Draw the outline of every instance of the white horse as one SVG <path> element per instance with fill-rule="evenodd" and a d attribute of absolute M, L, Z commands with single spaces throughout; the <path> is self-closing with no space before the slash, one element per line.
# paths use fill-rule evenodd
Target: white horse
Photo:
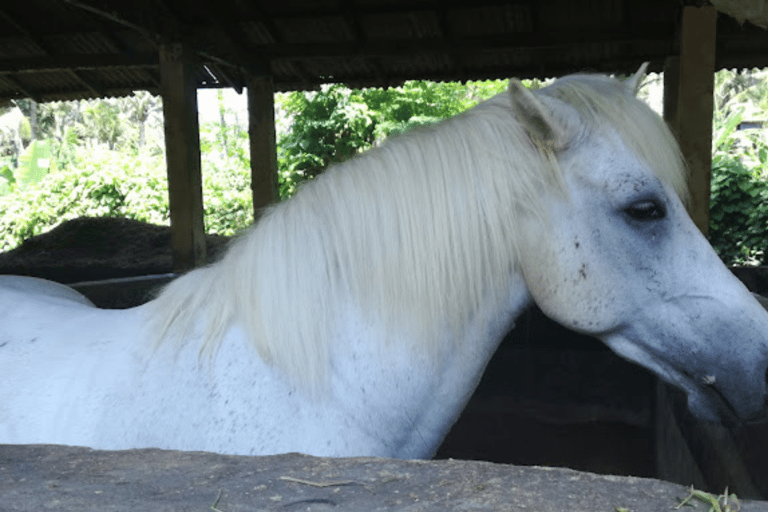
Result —
<path fill-rule="evenodd" d="M 453 119 L 398 138 L 335 167 L 302 188 L 295 198 L 274 207 L 215 264 L 189 273 L 170 284 L 156 300 L 131 310 L 100 310 L 57 292 L 50 296 L 12 286 L 0 287 L 0 443 L 56 443 L 110 449 L 149 447 L 242 454 L 269 454 L 292 451 L 331 456 L 370 455 L 415 458 L 431 457 L 467 402 L 492 354 L 518 314 L 534 300 L 547 315 L 568 328 L 599 337 L 617 353 L 687 391 L 690 409 L 701 418 L 739 423 L 761 419 L 766 413 L 766 368 L 768 364 L 768 314 L 721 262 L 685 213 L 686 175 L 678 149 L 664 122 L 635 97 L 642 71 L 624 83 L 604 76 L 568 76 L 535 93 L 513 80 L 508 91 Z"/>

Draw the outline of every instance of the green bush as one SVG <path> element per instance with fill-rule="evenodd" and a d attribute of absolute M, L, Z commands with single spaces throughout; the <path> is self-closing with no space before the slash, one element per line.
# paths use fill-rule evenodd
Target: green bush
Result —
<path fill-rule="evenodd" d="M 76 151 L 73 165 L 50 173 L 38 183 L 31 183 L 25 188 L 0 197 L 0 251 L 10 250 L 25 239 L 47 231 L 64 221 L 81 216 L 124 217 L 155 224 L 169 225 L 168 188 L 165 161 L 163 155 L 138 157 L 107 150 L 86 150 L 81 148 Z M 253 217 L 248 168 L 235 162 L 229 167 L 207 167 L 204 173 L 204 199 L 206 228 L 208 232 L 231 235 L 249 225 Z"/>
<path fill-rule="evenodd" d="M 0 197 L 0 250 L 7 250 L 17 245 L 27 238 L 44 232 L 66 220 L 83 216 L 129 217 L 148 222 L 168 224 L 167 184 L 161 162 L 129 157 L 110 151 L 90 151 L 80 150 L 75 165 L 49 173 L 37 183 L 30 183 L 24 188 Z"/>
<path fill-rule="evenodd" d="M 466 84 L 422 81 L 407 81 L 400 87 L 390 88 L 348 89 L 340 85 L 325 86 L 319 91 L 308 93 L 296 92 L 278 96 L 278 105 L 292 119 L 291 128 L 278 140 L 279 196 L 284 199 L 294 194 L 300 184 L 322 172 L 328 165 L 345 159 L 368 148 L 388 136 L 399 134 L 419 126 L 424 126 L 461 113 L 479 102 L 503 91 L 507 85 L 505 80 L 467 82 Z"/>
<path fill-rule="evenodd" d="M 250 167 L 238 161 L 233 161 L 214 167 L 210 165 L 205 167 L 203 174 L 203 183 L 205 218 L 206 232 L 230 236 L 235 234 L 248 226 L 253 222 L 253 197 L 250 185 Z"/>
<path fill-rule="evenodd" d="M 765 181 L 768 174 L 768 146 L 757 131 L 736 131 L 741 120 L 743 111 L 739 110 L 717 126 L 715 135 L 711 187 L 709 240 L 716 252 L 727 265 L 748 265 L 765 264 L 767 260 L 766 243 L 768 236 L 768 186 Z"/>

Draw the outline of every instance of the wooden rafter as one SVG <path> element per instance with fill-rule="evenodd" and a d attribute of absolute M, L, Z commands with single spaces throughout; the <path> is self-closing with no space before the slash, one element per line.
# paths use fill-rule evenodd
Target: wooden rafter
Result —
<path fill-rule="evenodd" d="M 40 38 L 34 34 L 34 32 L 17 19 L 15 16 L 8 13 L 6 9 L 0 10 L 0 16 L 22 36 L 31 42 L 41 50 L 46 56 L 56 57 L 58 52 Z M 104 90 L 95 80 L 86 78 L 79 72 L 72 69 L 66 69 L 63 71 L 73 78 L 92 93 L 97 96 L 104 96 Z"/>
<path fill-rule="evenodd" d="M 353 45 L 360 48 L 365 47 L 368 43 L 368 37 L 362 26 L 359 13 L 354 3 L 350 0 L 346 0 L 341 4 L 342 12 L 342 18 L 352 33 Z M 384 81 L 384 75 L 381 64 L 377 58 L 369 59 L 368 65 L 373 71 L 373 75 L 378 79 Z"/>
<path fill-rule="evenodd" d="M 370 42 L 360 47 L 350 42 L 314 43 L 289 43 L 262 45 L 253 48 L 270 59 L 327 58 L 346 58 L 355 56 L 376 57 L 392 57 L 439 53 L 463 54 L 470 55 L 485 51 L 558 49 L 566 46 L 570 48 L 594 46 L 598 44 L 633 45 L 643 45 L 658 44 L 661 34 L 654 34 L 648 31 L 640 35 L 628 35 L 620 31 L 611 32 L 576 34 L 556 34 L 544 41 L 538 34 L 506 34 L 489 37 L 484 36 L 468 37 L 436 37 L 425 39 Z"/>
<path fill-rule="evenodd" d="M 493 7 L 500 7 L 514 5 L 531 6 L 531 0 L 476 0 L 470 4 L 460 1 L 438 2 L 431 0 L 417 0 L 408 2 L 399 2 L 395 4 L 386 4 L 376 3 L 372 5 L 358 5 L 355 11 L 362 16 L 374 16 L 430 12 L 434 12 L 438 9 L 450 9 L 460 7 L 470 7 L 479 9 Z M 274 22 L 278 20 L 286 20 L 302 18 L 331 17 L 343 15 L 343 7 L 330 8 L 326 7 L 302 9 L 281 8 L 280 4 L 276 3 L 271 6 L 272 13 L 268 14 L 263 11 L 259 13 L 259 21 L 269 18 Z M 252 21 L 247 18 L 242 21 Z"/>
<path fill-rule="evenodd" d="M 1 77 L 5 82 L 9 83 L 19 92 L 21 97 L 27 97 L 32 99 L 36 102 L 40 103 L 40 96 L 28 90 L 23 86 L 16 80 L 10 76 L 6 75 Z"/>
<path fill-rule="evenodd" d="M 437 19 L 441 34 L 441 38 L 447 41 L 455 41 L 457 38 L 450 26 L 448 20 L 448 8 L 444 5 L 436 11 Z M 446 56 L 452 65 L 456 70 L 458 79 L 463 81 L 466 74 L 461 57 L 455 54 L 450 54 Z"/>
<path fill-rule="evenodd" d="M 94 69 L 116 67 L 156 67 L 159 62 L 157 54 L 128 55 L 124 54 L 83 54 L 79 55 L 53 56 L 27 57 L 12 59 L 0 59 L 0 74 L 16 74 L 75 70 Z"/>

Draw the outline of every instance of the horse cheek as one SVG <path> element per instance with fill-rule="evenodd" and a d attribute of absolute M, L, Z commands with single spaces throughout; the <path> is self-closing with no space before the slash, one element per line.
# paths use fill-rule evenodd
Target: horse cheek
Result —
<path fill-rule="evenodd" d="M 614 328 L 621 321 L 616 312 L 621 310 L 616 299 L 614 286 L 609 285 L 610 279 L 593 263 L 596 259 L 589 259 L 582 244 L 581 250 L 568 251 L 564 248 L 544 248 L 539 245 L 539 250 L 527 255 L 521 265 L 528 288 L 538 307 L 550 318 L 568 329 L 587 334 L 598 335 Z"/>

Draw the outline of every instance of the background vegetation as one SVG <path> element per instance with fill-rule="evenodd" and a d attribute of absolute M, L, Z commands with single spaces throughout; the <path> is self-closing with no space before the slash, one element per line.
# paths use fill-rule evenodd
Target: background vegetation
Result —
<path fill-rule="evenodd" d="M 64 220 L 84 215 L 128 217 L 158 224 L 168 224 L 168 211 L 161 104 L 158 98 L 141 91 L 128 98 L 44 104 L 24 100 L 0 111 L 0 251 L 12 248 L 26 238 L 50 229 Z M 317 92 L 281 94 L 276 97 L 279 130 L 278 139 L 279 188 L 281 199 L 291 196 L 302 182 L 316 176 L 328 165 L 366 149 L 392 135 L 454 115 L 505 89 L 505 81 L 472 82 L 465 84 L 412 81 L 398 88 L 351 90 L 339 85 L 328 86 Z M 723 71 L 716 76 L 716 103 L 710 240 L 727 264 L 765 264 L 768 226 L 768 147 L 765 128 L 744 122 L 768 119 L 768 92 L 764 73 L 749 70 L 739 73 Z M 246 116 L 234 110 L 220 90 L 217 96 L 218 120 L 201 123 L 201 146 L 203 158 L 205 219 L 207 231 L 231 235 L 250 224 L 252 210 Z M 527 84 L 538 88 L 540 82 Z"/>

